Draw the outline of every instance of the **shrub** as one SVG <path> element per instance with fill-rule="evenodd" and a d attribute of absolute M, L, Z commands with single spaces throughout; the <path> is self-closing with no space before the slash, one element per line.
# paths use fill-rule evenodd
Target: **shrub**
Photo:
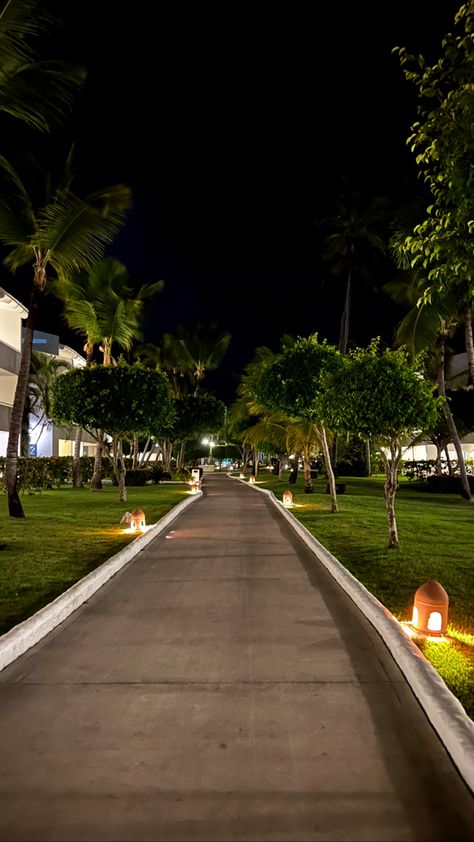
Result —
<path fill-rule="evenodd" d="M 148 468 L 142 468 L 138 469 L 127 469 L 125 478 L 125 482 L 126 486 L 144 486 L 148 480 L 152 479 L 150 472 Z M 114 485 L 118 485 L 117 478 L 116 480 L 115 473 L 112 477 L 112 481 Z"/>

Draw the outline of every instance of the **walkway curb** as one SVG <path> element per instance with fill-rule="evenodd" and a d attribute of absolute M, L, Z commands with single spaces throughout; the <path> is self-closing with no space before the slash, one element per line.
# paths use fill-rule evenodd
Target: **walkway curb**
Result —
<path fill-rule="evenodd" d="M 266 495 L 355 604 L 379 634 L 404 676 L 469 789 L 474 795 L 474 724 L 459 701 L 449 689 L 434 668 L 404 631 L 396 619 L 313 535 L 285 508 L 272 491 L 251 485 L 252 489 Z M 247 485 L 246 481 L 231 477 Z"/>
<path fill-rule="evenodd" d="M 0 670 L 5 668 L 42 639 L 67 618 L 103 586 L 106 582 L 129 562 L 179 515 L 186 508 L 202 496 L 202 491 L 179 503 L 167 513 L 145 533 L 138 537 L 90 573 L 81 579 L 50 603 L 0 637 Z"/>

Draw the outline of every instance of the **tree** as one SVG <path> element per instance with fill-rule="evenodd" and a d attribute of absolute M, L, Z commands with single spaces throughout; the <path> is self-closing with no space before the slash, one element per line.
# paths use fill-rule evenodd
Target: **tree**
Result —
<path fill-rule="evenodd" d="M 286 349 L 274 362 L 264 369 L 260 380 L 255 384 L 254 391 L 255 399 L 265 406 L 283 411 L 292 419 L 298 421 L 311 421 L 321 444 L 325 461 L 331 497 L 331 509 L 335 514 L 338 510 L 335 482 L 331 461 L 327 437 L 324 399 L 325 395 L 327 378 L 343 365 L 343 357 L 334 347 L 324 343 L 319 343 L 317 336 L 298 339 L 293 347 Z M 305 464 L 305 476 L 311 481 L 309 462 Z"/>
<path fill-rule="evenodd" d="M 220 363 L 231 341 L 230 333 L 220 331 L 214 323 L 207 325 L 199 323 L 194 323 L 186 326 L 178 325 L 176 335 L 164 334 L 162 342 L 162 349 L 177 371 L 191 376 L 194 384 L 194 394 L 197 395 L 207 371 L 216 369 Z"/>
<path fill-rule="evenodd" d="M 51 284 L 51 290 L 64 303 L 64 317 L 69 327 L 83 336 L 85 340 L 86 364 L 91 362 L 95 345 L 101 343 L 100 348 L 103 354 L 103 363 L 106 367 L 112 364 L 112 352 L 114 344 L 123 350 L 130 350 L 134 341 L 141 338 L 141 324 L 145 301 L 158 293 L 163 287 L 163 281 L 143 285 L 136 293 L 131 285 L 128 272 L 123 263 L 113 257 L 107 257 L 95 263 L 88 269 L 79 274 L 63 275 Z M 82 486 L 80 475 L 80 451 L 81 431 L 79 427 L 76 433 L 73 462 L 73 487 Z M 90 490 L 99 490 L 101 486 L 101 462 L 102 450 L 99 439 L 97 444 L 94 474 Z"/>
<path fill-rule="evenodd" d="M 340 325 L 339 348 L 342 354 L 346 354 L 349 339 L 352 293 L 355 277 L 366 283 L 371 280 L 369 265 L 373 262 L 374 254 L 385 254 L 385 245 L 380 233 L 380 226 L 386 211 L 387 200 L 381 197 L 376 197 L 368 200 L 358 191 L 352 190 L 345 179 L 343 188 L 336 196 L 336 215 L 319 220 L 318 226 L 330 232 L 325 237 L 323 258 L 329 265 L 329 270 L 332 275 L 342 279 L 345 287 L 344 302 Z"/>
<path fill-rule="evenodd" d="M 428 66 L 422 56 L 415 57 L 405 48 L 396 48 L 406 78 L 416 85 L 418 96 L 418 119 L 412 126 L 407 142 L 415 154 L 420 173 L 431 195 L 431 200 L 425 211 L 424 217 L 405 238 L 403 248 L 411 266 L 424 269 L 428 283 L 423 292 L 423 300 L 428 302 L 434 290 L 453 289 L 464 306 L 465 339 L 470 371 L 471 382 L 474 383 L 474 346 L 472 326 L 472 299 L 474 279 L 474 195 L 472 188 L 474 173 L 474 134 L 471 129 L 474 122 L 474 42 L 472 34 L 474 29 L 474 4 L 469 2 L 461 6 L 455 18 L 455 24 L 460 27 L 459 35 L 450 33 L 442 40 L 442 55 L 432 66 Z"/>
<path fill-rule="evenodd" d="M 47 284 L 49 271 L 65 275 L 78 271 L 99 259 L 106 244 L 110 243 L 124 221 L 130 202 L 130 189 L 121 184 L 99 191 L 81 199 L 72 192 L 71 185 L 73 177 L 70 154 L 62 175 L 53 189 L 49 175 L 44 174 L 44 204 L 35 206 L 34 193 L 29 191 L 20 176 L 6 160 L 0 156 L 0 165 L 5 176 L 9 199 L 0 198 L 0 242 L 10 249 L 3 263 L 14 272 L 21 267 L 30 264 L 33 269 L 31 293 L 20 367 L 12 411 L 7 450 L 5 476 L 10 517 L 25 517 L 17 491 L 17 469 L 18 447 L 24 403 L 28 384 L 33 334 L 39 302 Z"/>
<path fill-rule="evenodd" d="M 52 418 L 52 397 L 54 384 L 58 376 L 69 368 L 63 360 L 46 353 L 32 351 L 28 391 L 29 399 L 29 411 L 35 415 L 37 421 L 34 429 L 41 424 L 41 430 L 37 437 L 39 439 L 42 431 Z"/>
<path fill-rule="evenodd" d="M 180 445 L 180 451 L 177 457 L 176 467 L 180 471 L 183 462 L 185 442 L 204 434 L 216 433 L 223 425 L 224 421 L 225 407 L 223 403 L 212 396 L 203 394 L 198 396 L 190 395 L 182 396 L 174 399 L 173 403 L 174 413 L 172 436 L 174 443 Z"/>
<path fill-rule="evenodd" d="M 457 455 L 463 493 L 467 500 L 472 498 L 459 434 L 446 395 L 445 377 L 447 345 L 449 337 L 454 333 L 462 319 L 460 304 L 452 289 L 434 289 L 428 299 L 424 299 L 423 292 L 427 286 L 426 277 L 416 268 L 408 279 L 403 278 L 385 285 L 384 289 L 399 303 L 406 303 L 411 308 L 398 325 L 395 334 L 396 344 L 407 347 L 413 362 L 421 351 L 429 351 L 434 362 L 435 376 L 439 394 L 443 399 L 442 408 L 453 444 Z"/>
<path fill-rule="evenodd" d="M 132 366 L 120 361 L 115 367 L 92 366 L 72 370 L 59 377 L 55 383 L 53 398 L 53 415 L 59 422 L 79 425 L 84 428 L 97 440 L 99 430 L 105 430 L 112 442 L 105 440 L 104 447 L 113 467 L 120 491 L 120 500 L 126 500 L 125 476 L 126 471 L 121 438 L 135 434 L 140 436 L 153 435 L 159 436 L 172 423 L 173 411 L 169 385 L 165 376 L 137 364 Z"/>
<path fill-rule="evenodd" d="M 83 68 L 57 60 L 41 60 L 31 43 L 34 38 L 47 33 L 55 22 L 52 17 L 39 10 L 40 0 L 4 0 L 0 13 L 0 111 L 42 132 L 48 132 L 51 127 L 62 123 L 65 112 L 71 108 L 76 91 L 81 87 L 85 79 L 85 72 Z"/>
<path fill-rule="evenodd" d="M 379 351 L 379 343 L 375 339 L 367 349 L 358 349 L 349 354 L 343 366 L 333 372 L 326 396 L 326 414 L 337 428 L 352 431 L 375 440 L 383 460 L 385 472 L 385 482 L 384 491 L 389 531 L 389 548 L 398 547 L 399 543 L 395 511 L 395 499 L 404 438 L 418 430 L 426 430 L 435 425 L 438 412 L 437 403 L 430 386 L 422 377 L 420 371 L 410 365 L 406 349 Z"/>

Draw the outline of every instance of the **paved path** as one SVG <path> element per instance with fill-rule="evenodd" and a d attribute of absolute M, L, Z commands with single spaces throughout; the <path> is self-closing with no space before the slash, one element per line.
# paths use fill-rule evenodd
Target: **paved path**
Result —
<path fill-rule="evenodd" d="M 264 496 L 224 476 L 205 477 L 205 496 L 174 521 L 171 537 L 160 536 L 57 630 L 0 674 L 0 840 L 53 842 L 163 840 L 364 840 L 389 841 L 474 840 L 474 803 L 381 640 Z"/>

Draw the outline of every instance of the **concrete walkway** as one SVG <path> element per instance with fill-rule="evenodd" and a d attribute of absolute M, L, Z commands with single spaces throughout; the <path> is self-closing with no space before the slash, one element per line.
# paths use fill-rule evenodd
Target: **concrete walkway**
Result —
<path fill-rule="evenodd" d="M 265 497 L 223 476 L 205 476 L 205 496 L 188 509 L 171 525 L 172 534 L 159 536 L 93 598 L 26 655 L 0 673 L 0 840 L 53 842 L 163 840 L 354 840 L 389 841 L 474 840 L 474 802 L 380 639 Z"/>

